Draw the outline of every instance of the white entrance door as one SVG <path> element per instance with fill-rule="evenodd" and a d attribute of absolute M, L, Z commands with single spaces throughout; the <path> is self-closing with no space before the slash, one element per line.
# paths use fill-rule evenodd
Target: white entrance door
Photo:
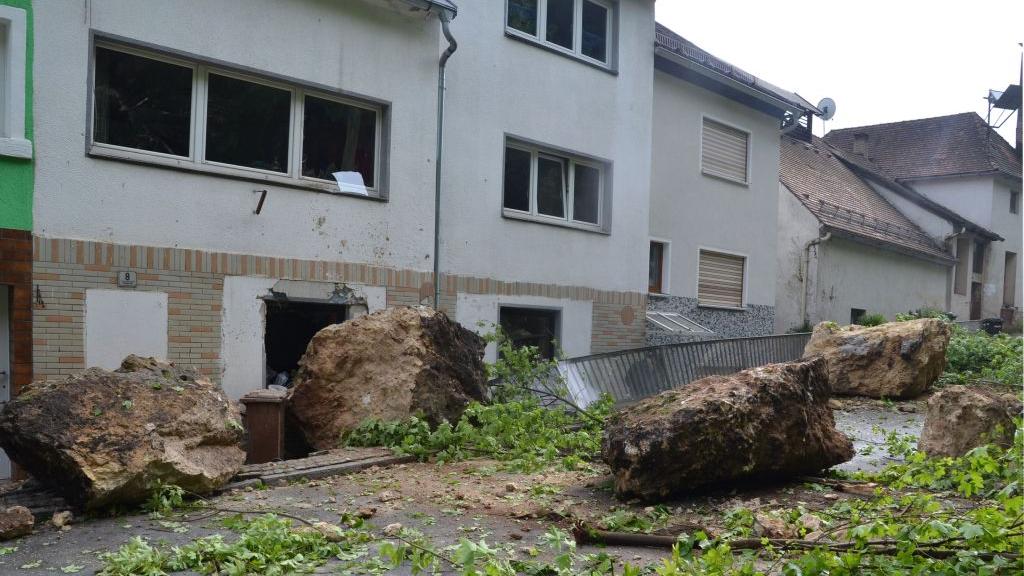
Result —
<path fill-rule="evenodd" d="M 9 303 L 10 287 L 0 284 L 0 410 L 10 398 L 11 389 L 10 342 L 10 321 L 11 317 Z M 11 465 L 9 460 L 2 450 L 0 450 L 0 480 L 10 478 L 11 474 Z"/>

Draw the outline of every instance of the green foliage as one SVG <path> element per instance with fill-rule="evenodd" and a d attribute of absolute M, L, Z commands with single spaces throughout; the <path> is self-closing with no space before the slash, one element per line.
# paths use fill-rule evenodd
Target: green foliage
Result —
<path fill-rule="evenodd" d="M 155 515 L 166 515 L 183 506 L 185 492 L 180 486 L 165 483 L 158 479 L 150 488 L 150 497 L 143 506 L 145 510 Z"/>
<path fill-rule="evenodd" d="M 883 315 L 879 313 L 866 313 L 859 318 L 856 323 L 861 326 L 870 327 L 879 326 L 888 322 L 887 318 Z"/>
<path fill-rule="evenodd" d="M 1023 423 L 1018 419 L 1013 446 L 1005 450 L 993 445 L 980 446 L 958 458 L 930 458 L 922 452 L 915 451 L 909 443 L 894 434 L 887 438 L 888 452 L 895 457 L 903 458 L 904 462 L 891 465 L 879 472 L 871 474 L 859 474 L 862 478 L 882 482 L 897 488 L 921 488 L 939 491 L 953 491 L 965 498 L 1009 496 L 1022 494 L 1021 476 L 1024 465 L 1024 432 L 1021 427 Z"/>
<path fill-rule="evenodd" d="M 415 456 L 421 460 L 433 459 L 440 463 L 482 456 L 503 461 L 505 470 L 531 472 L 557 464 L 566 469 L 579 469 L 594 458 L 599 451 L 604 422 L 610 412 L 613 401 L 606 396 L 583 411 L 574 407 L 564 389 L 564 385 L 557 371 L 557 361 L 543 359 L 535 347 L 516 347 L 500 330 L 486 339 L 498 342 L 499 360 L 487 366 L 489 378 L 501 380 L 493 393 L 495 404 L 471 403 L 456 423 L 444 421 L 432 429 L 427 421 L 417 416 L 396 422 L 369 420 L 342 436 L 342 444 L 348 446 L 388 446 L 397 454 Z M 542 406 L 538 399 L 539 395 L 559 399 L 572 410 Z"/>
<path fill-rule="evenodd" d="M 896 315 L 894 321 L 900 322 L 914 320 L 924 318 L 934 318 L 950 322 L 955 319 L 955 316 L 946 312 L 937 309 L 929 308 L 919 308 L 919 309 L 905 313 L 900 313 Z"/>
<path fill-rule="evenodd" d="M 126 576 L 130 575 L 159 576 L 172 572 L 193 571 L 205 574 L 243 575 L 250 574 L 276 575 L 310 571 L 332 557 L 342 555 L 346 550 L 369 541 L 369 534 L 364 530 L 351 530 L 345 533 L 344 546 L 329 542 L 323 534 L 314 530 L 293 530 L 291 522 L 267 513 L 249 522 L 235 516 L 226 522 L 226 527 L 240 534 L 237 540 L 228 544 L 220 534 L 197 539 L 188 545 L 167 549 L 153 546 L 140 537 L 136 537 L 114 552 L 100 555 L 105 567 L 98 573 L 102 576 Z"/>
<path fill-rule="evenodd" d="M 644 510 L 642 514 L 625 509 L 616 510 L 600 519 L 599 524 L 603 529 L 616 532 L 649 533 L 665 526 L 669 517 L 669 511 L 662 505 L 657 505 Z"/>
<path fill-rule="evenodd" d="M 600 418 L 597 422 L 583 419 L 573 413 L 560 409 L 542 407 L 532 397 L 521 400 L 489 405 L 471 403 L 455 426 L 445 420 L 433 430 L 425 420 L 415 416 L 400 422 L 367 421 L 343 437 L 342 443 L 347 446 L 388 446 L 397 454 L 416 456 L 423 461 L 433 457 L 438 463 L 483 456 L 503 461 L 505 470 L 530 472 L 557 464 L 566 469 L 580 469 L 599 452 L 602 431 L 600 424 L 609 412 L 612 400 L 606 399 L 588 410 Z"/>
<path fill-rule="evenodd" d="M 1024 370 L 1022 363 L 1024 352 L 1023 340 L 1019 337 L 1005 334 L 990 335 L 984 332 L 970 332 L 954 325 L 952 336 L 947 351 L 947 367 L 940 379 L 941 384 L 966 384 L 978 381 L 1005 385 L 1017 388 L 1021 386 Z"/>

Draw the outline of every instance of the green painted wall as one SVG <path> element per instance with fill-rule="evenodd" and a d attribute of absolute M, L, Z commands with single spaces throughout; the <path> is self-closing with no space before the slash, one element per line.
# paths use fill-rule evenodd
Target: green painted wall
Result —
<path fill-rule="evenodd" d="M 0 228 L 10 228 L 24 230 L 32 230 L 32 201 L 34 181 L 34 173 L 32 160 L 12 158 L 0 155 Z M 25 9 L 27 14 L 26 82 L 25 113 L 26 139 L 33 141 L 33 115 L 32 106 L 33 84 L 32 74 L 34 54 L 33 31 L 33 18 L 31 0 L 0 0 L 0 4 Z"/>

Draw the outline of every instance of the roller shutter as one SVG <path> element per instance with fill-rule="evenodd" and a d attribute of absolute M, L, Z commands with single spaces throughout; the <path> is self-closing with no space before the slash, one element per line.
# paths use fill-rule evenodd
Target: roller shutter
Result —
<path fill-rule="evenodd" d="M 743 286 L 745 261 L 744 257 L 702 250 L 700 251 L 698 281 L 698 305 L 733 307 L 740 308 L 743 304 Z"/>

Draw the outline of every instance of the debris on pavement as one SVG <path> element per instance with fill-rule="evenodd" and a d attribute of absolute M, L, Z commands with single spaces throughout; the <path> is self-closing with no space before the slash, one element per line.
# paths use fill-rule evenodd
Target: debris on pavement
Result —
<path fill-rule="evenodd" d="M 29 509 L 22 506 L 12 506 L 0 511 L 0 541 L 8 540 L 20 537 L 31 533 L 34 526 L 35 520 Z"/>

